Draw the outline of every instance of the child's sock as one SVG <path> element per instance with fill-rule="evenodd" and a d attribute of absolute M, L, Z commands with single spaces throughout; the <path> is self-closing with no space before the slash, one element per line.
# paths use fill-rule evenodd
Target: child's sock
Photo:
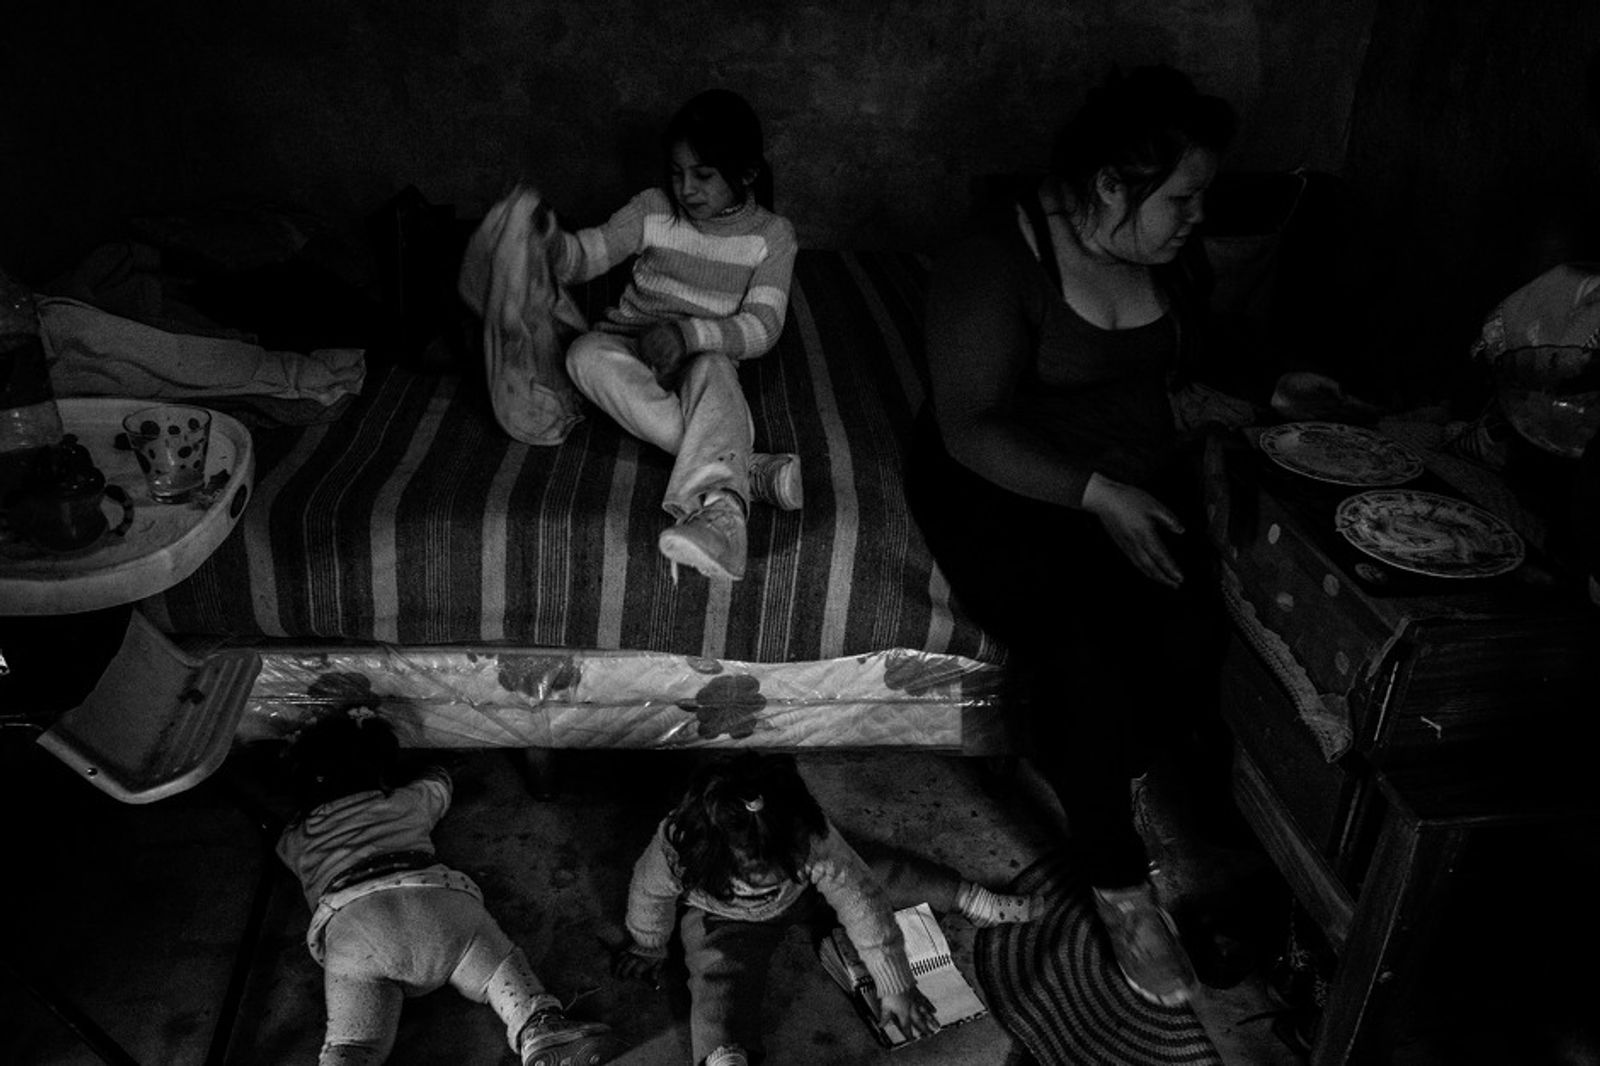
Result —
<path fill-rule="evenodd" d="M 564 1013 L 564 1008 L 559 998 L 549 993 L 538 993 L 532 998 L 528 1010 L 528 1016 L 530 1020 L 547 1013 L 553 1013 L 559 1015 Z"/>
<path fill-rule="evenodd" d="M 956 902 L 959 912 L 976 926 L 983 927 L 1030 922 L 1040 917 L 1046 912 L 1046 902 L 1043 896 L 996 893 L 978 884 L 963 881 L 959 889 Z"/>
<path fill-rule="evenodd" d="M 744 1049 L 736 1045 L 724 1045 L 711 1052 L 705 1059 L 705 1066 L 748 1066 L 748 1056 Z"/>

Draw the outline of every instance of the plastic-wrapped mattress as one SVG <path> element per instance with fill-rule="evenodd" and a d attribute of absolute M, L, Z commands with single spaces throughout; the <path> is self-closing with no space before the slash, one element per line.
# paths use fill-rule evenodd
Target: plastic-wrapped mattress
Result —
<path fill-rule="evenodd" d="M 825 661 L 761 664 L 648 652 L 558 651 L 503 648 L 410 648 L 375 646 L 331 649 L 263 649 L 262 666 L 238 733 L 242 741 L 285 738 L 309 718 L 337 709 L 368 708 L 391 721 L 407 746 L 436 748 L 496 746 L 572 748 L 803 747 L 912 748 L 990 755 L 1006 749 L 997 667 L 955 656 L 899 649 Z"/>

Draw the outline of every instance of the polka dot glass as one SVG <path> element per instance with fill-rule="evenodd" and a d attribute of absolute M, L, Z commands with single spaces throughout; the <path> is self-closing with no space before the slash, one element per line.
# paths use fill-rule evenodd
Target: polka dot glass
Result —
<path fill-rule="evenodd" d="M 204 484 L 211 415 L 206 409 L 183 405 L 160 405 L 142 409 L 126 416 L 122 421 L 130 448 L 146 477 L 152 500 L 163 503 L 183 503 Z"/>

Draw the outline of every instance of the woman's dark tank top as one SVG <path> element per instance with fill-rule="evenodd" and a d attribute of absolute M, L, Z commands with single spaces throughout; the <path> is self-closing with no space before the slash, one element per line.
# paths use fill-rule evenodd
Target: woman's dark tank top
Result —
<path fill-rule="evenodd" d="M 1041 268 L 1054 297 L 1046 302 L 1030 381 L 1019 392 L 1019 417 L 1037 434 L 1086 459 L 1112 479 L 1145 486 L 1164 479 L 1175 458 L 1176 434 L 1166 386 L 1179 354 L 1179 316 L 1168 293 L 1162 291 L 1169 311 L 1148 324 L 1126 329 L 1104 329 L 1085 320 L 1064 299 L 1049 230 L 1035 196 L 1024 196 L 1019 201 L 1033 228 Z"/>

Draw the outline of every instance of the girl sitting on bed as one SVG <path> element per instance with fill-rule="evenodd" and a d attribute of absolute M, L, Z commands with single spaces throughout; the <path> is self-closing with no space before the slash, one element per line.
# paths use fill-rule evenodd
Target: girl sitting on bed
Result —
<path fill-rule="evenodd" d="M 319 720 L 299 735 L 290 748 L 292 789 L 299 813 L 279 838 L 277 853 L 299 879 L 313 914 L 307 934 L 308 949 L 324 968 L 327 1024 L 320 1064 L 381 1064 L 393 1049 L 403 998 L 433 991 L 448 983 L 474 1002 L 488 1002 L 506 1026 L 507 1039 L 525 1066 L 597 1066 L 621 1050 L 605 1025 L 567 1019 L 558 999 L 545 991 L 521 948 L 514 945 L 483 906 L 481 890 L 468 876 L 437 862 L 430 833 L 449 807 L 452 789 L 449 773 L 435 766 L 404 785 L 395 783 L 399 742 L 383 719 L 338 713 Z"/>
<path fill-rule="evenodd" d="M 956 909 L 980 926 L 1030 920 L 1043 912 L 1042 899 L 1000 895 L 960 879 L 952 872 L 903 857 L 891 869 L 893 884 L 878 875 L 836 831 L 806 787 L 792 757 L 750 753 L 700 768 L 678 806 L 664 820 L 634 867 L 625 922 L 632 942 L 615 957 L 617 975 L 658 982 L 675 922 L 680 925 L 691 998 L 691 1034 L 694 1062 L 706 1066 L 745 1066 L 761 1046 L 760 1016 L 767 969 L 775 950 L 794 924 L 824 932 L 836 917 L 872 975 L 880 1000 L 880 1017 L 893 1021 L 910 1037 L 929 1035 L 939 1027 L 931 1006 L 916 988 L 893 907 L 926 901 L 936 910 Z"/>
<path fill-rule="evenodd" d="M 715 579 L 739 580 L 745 572 L 746 518 L 752 499 L 792 510 L 803 505 L 798 456 L 753 453 L 753 423 L 737 377 L 737 363 L 765 354 L 777 341 L 785 320 L 796 242 L 792 224 L 772 211 L 772 180 L 758 118 L 743 97 L 718 88 L 696 95 L 673 116 L 662 139 L 662 186 L 642 191 L 601 226 L 563 235 L 555 260 L 560 282 L 588 281 L 636 254 L 628 287 L 597 329 L 578 338 L 567 351 L 567 371 L 578 389 L 632 434 L 676 456 L 663 504 L 676 523 L 661 533 L 657 546 L 674 568 L 683 563 Z"/>

